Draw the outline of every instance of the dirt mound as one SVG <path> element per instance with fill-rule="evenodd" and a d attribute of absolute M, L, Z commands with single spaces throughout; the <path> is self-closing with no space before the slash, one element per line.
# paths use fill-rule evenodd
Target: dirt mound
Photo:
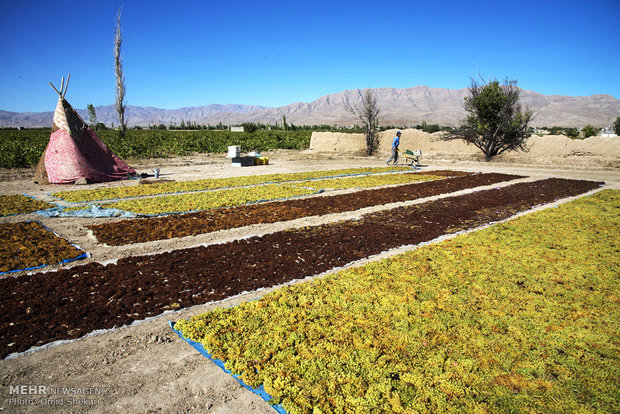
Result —
<path fill-rule="evenodd" d="M 582 140 L 554 135 L 541 137 L 533 134 L 527 142 L 528 151 L 516 151 L 503 154 L 494 159 L 500 162 L 546 165 L 572 166 L 576 165 L 585 166 L 620 167 L 620 137 L 592 137 Z M 441 133 L 430 134 L 416 129 L 406 129 L 402 131 L 400 149 L 421 149 L 425 159 L 483 160 L 484 156 L 478 148 L 463 141 L 441 141 Z M 363 154 L 366 148 L 364 134 L 353 134 L 322 132 L 314 132 L 311 137 L 310 150 L 323 153 L 328 152 L 350 154 Z M 389 130 L 381 133 L 379 152 L 387 157 L 390 151 L 392 139 L 395 135 L 396 130 Z"/>

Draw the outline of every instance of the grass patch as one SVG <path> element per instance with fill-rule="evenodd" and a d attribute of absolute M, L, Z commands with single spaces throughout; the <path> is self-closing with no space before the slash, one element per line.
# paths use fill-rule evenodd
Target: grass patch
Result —
<path fill-rule="evenodd" d="M 226 366 L 252 386 L 262 385 L 289 413 L 344 412 L 615 412 L 620 395 L 620 318 L 619 289 L 620 192 L 607 190 L 554 208 L 538 212 L 467 235 L 313 281 L 281 289 L 260 299 L 227 309 L 219 309 L 175 324 L 186 337 L 202 343 L 213 356 L 226 361 Z"/>

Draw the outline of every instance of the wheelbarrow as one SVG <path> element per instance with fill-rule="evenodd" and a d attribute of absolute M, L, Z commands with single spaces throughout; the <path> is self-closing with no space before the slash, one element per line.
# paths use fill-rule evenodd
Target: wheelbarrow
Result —
<path fill-rule="evenodd" d="M 414 168 L 420 167 L 420 158 L 422 154 L 421 150 L 408 150 L 408 149 L 403 152 L 402 153 L 403 157 L 405 160 L 405 164 L 410 165 Z"/>

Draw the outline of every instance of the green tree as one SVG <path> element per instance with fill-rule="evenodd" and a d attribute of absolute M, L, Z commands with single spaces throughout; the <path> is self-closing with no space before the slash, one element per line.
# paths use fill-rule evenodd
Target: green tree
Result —
<path fill-rule="evenodd" d="M 522 110 L 519 100 L 520 92 L 516 80 L 506 80 L 501 85 L 496 79 L 487 83 L 483 79 L 480 84 L 473 78 L 467 95 L 464 99 L 464 107 L 468 114 L 464 125 L 454 129 L 441 138 L 447 140 L 462 139 L 478 147 L 485 155 L 489 159 L 506 151 L 510 151 L 519 149 L 526 150 L 525 144 L 530 135 L 528 125 L 532 117 L 532 112 L 528 109 Z"/>
<path fill-rule="evenodd" d="M 426 122 L 423 122 L 423 127 L 422 129 L 423 131 L 431 134 L 436 132 L 440 131 L 440 128 L 438 124 L 433 124 L 427 125 Z"/>
<path fill-rule="evenodd" d="M 599 131 L 599 129 L 591 125 L 587 125 L 583 128 L 582 129 L 582 133 L 585 139 L 591 136 L 595 136 L 598 135 Z"/>
<path fill-rule="evenodd" d="M 567 128 L 565 131 L 566 136 L 572 138 L 576 138 L 579 136 L 579 132 L 577 128 Z"/>
<path fill-rule="evenodd" d="M 620 116 L 618 116 L 615 121 L 613 125 L 613 131 L 614 129 L 615 134 L 620 136 Z"/>
<path fill-rule="evenodd" d="M 259 128 L 259 126 L 255 123 L 249 122 L 247 122 L 242 124 L 243 128 L 244 128 L 244 132 L 252 133 L 256 132 Z"/>
<path fill-rule="evenodd" d="M 551 135 L 561 135 L 563 132 L 564 131 L 563 128 L 555 126 L 548 129 L 548 130 Z"/>
<path fill-rule="evenodd" d="M 96 129 L 97 122 L 97 118 L 94 106 L 93 107 L 92 103 L 87 105 L 88 115 L 89 120 L 91 128 Z"/>

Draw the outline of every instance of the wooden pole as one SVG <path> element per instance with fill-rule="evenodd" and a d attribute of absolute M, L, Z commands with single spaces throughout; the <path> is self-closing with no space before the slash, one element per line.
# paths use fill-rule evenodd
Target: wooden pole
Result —
<path fill-rule="evenodd" d="M 65 89 L 62 95 L 62 98 L 63 100 L 65 96 L 68 89 L 69 80 L 71 75 L 72 74 L 68 74 L 67 81 L 65 87 Z"/>
<path fill-rule="evenodd" d="M 62 95 L 54 86 L 50 81 L 49 83 L 52 87 L 58 94 L 58 95 L 62 97 Z"/>

